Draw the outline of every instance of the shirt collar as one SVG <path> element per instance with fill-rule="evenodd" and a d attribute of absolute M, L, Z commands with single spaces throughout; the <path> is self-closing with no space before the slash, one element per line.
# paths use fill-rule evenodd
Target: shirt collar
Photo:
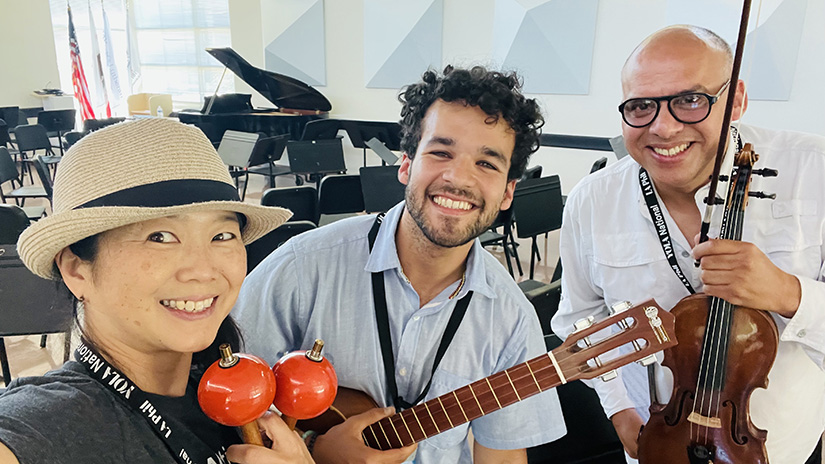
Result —
<path fill-rule="evenodd" d="M 365 266 L 365 271 L 372 273 L 395 269 L 401 270 L 395 238 L 397 228 L 404 209 L 403 201 L 387 212 L 377 235 L 374 246 Z M 488 283 L 483 248 L 480 242 L 476 237 L 469 252 L 466 271 L 466 280 L 464 286 L 455 298 L 461 298 L 469 291 L 474 291 L 480 293 L 489 298 L 495 298 L 496 294 Z"/>

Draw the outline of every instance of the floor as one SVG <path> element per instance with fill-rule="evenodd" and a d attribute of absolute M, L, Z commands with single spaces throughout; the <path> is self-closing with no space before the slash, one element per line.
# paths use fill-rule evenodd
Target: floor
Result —
<path fill-rule="evenodd" d="M 40 335 L 28 336 L 6 337 L 5 341 L 12 377 L 39 375 L 57 367 L 63 363 L 63 334 L 55 334 L 47 337 L 47 344 L 46 348 L 40 348 Z M 550 282 L 558 257 L 558 231 L 549 233 L 547 239 L 542 236 L 537 240 L 541 260 L 537 261 L 535 269 L 534 280 Z M 529 278 L 530 260 L 530 241 L 517 239 L 519 256 L 525 276 L 519 276 L 513 260 L 513 264 L 517 282 Z M 268 187 L 263 176 L 252 176 L 244 201 L 258 204 L 264 190 Z M 504 264 L 504 253 L 501 247 L 494 246 L 487 249 Z M 280 176 L 277 181 L 279 186 L 294 185 L 294 180 L 286 176 Z M 48 201 L 38 199 L 26 201 L 26 206 L 44 205 L 48 207 Z M 40 183 L 35 175 L 35 183 Z"/>

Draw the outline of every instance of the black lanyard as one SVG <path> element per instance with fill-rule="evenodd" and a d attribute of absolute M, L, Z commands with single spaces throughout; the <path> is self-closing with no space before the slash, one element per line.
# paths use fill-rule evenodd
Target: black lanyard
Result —
<path fill-rule="evenodd" d="M 639 175 L 640 186 L 652 220 L 660 240 L 660 244 L 671 268 L 690 294 L 694 294 L 695 290 L 685 276 L 677 261 L 673 250 L 673 246 L 667 226 L 661 207 L 656 196 L 652 182 L 646 170 L 640 166 Z M 737 151 L 741 151 L 743 144 L 738 131 L 735 127 L 731 126 L 731 137 L 736 141 L 737 147 Z"/>
<path fill-rule="evenodd" d="M 386 379 L 391 397 L 397 412 L 409 408 L 417 404 L 425 397 L 431 386 L 432 377 L 451 342 L 458 328 L 470 302 L 473 292 L 470 291 L 456 303 L 437 350 L 430 378 L 426 386 L 419 396 L 411 403 L 404 400 L 398 393 L 395 375 L 394 357 L 389 326 L 387 303 L 383 272 L 373 272 L 372 277 L 372 282 L 376 319 Z M 370 253 L 372 251 L 379 229 L 384 217 L 384 212 L 377 216 L 368 236 Z"/>
<path fill-rule="evenodd" d="M 660 245 L 671 268 L 690 294 L 694 294 L 695 290 L 685 276 L 676 259 L 671 238 L 668 229 L 663 212 L 655 193 L 652 182 L 646 170 L 640 166 L 639 175 L 640 186 L 652 220 L 658 236 Z"/>
<path fill-rule="evenodd" d="M 175 418 L 163 415 L 153 404 L 150 397 L 121 372 L 110 364 L 82 339 L 74 354 L 75 359 L 85 367 L 89 375 L 126 404 L 136 413 L 143 417 L 155 433 L 164 443 L 179 464 L 187 464 L 228 463 L 225 453 L 226 449 L 222 446 L 217 450 L 211 449 Z"/>

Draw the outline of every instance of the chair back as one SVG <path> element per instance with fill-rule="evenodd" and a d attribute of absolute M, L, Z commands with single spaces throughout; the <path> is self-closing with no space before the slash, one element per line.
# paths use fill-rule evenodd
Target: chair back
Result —
<path fill-rule="evenodd" d="M 34 151 L 42 149 L 51 153 L 51 143 L 48 136 L 46 128 L 42 125 L 38 124 L 32 125 L 20 125 L 15 128 L 15 135 L 19 151 L 22 152 Z"/>
<path fill-rule="evenodd" d="M 20 111 L 18 106 L 10 106 L 6 107 L 0 107 L 0 119 L 3 119 L 5 121 L 9 128 L 13 128 L 20 124 Z"/>
<path fill-rule="evenodd" d="M 11 142 L 11 138 L 9 133 L 9 129 L 7 124 L 4 120 L 0 118 L 0 146 L 8 147 L 10 142 Z"/>
<path fill-rule="evenodd" d="M 261 134 L 230 130 L 226 130 L 221 140 L 217 150 L 219 155 L 226 166 L 242 167 L 246 167 L 249 163 L 254 148 Z"/>
<path fill-rule="evenodd" d="M 263 194 L 261 200 L 261 204 L 265 206 L 277 206 L 289 209 L 293 212 L 293 216 L 289 219 L 292 221 L 300 221 L 305 220 L 317 225 L 319 216 L 318 211 L 318 207 L 317 192 L 314 186 L 308 185 L 291 187 L 279 187 L 267 189 Z"/>
<path fill-rule="evenodd" d="M 126 120 L 126 117 L 111 117 L 113 118 L 91 119 L 84 120 L 83 125 L 83 133 L 87 134 L 94 131 Z"/>
<path fill-rule="evenodd" d="M 520 179 L 520 180 L 531 179 L 535 179 L 540 178 L 542 173 L 543 168 L 541 165 L 537 165 L 526 169 L 525 170 Z"/>
<path fill-rule="evenodd" d="M 29 226 L 30 221 L 26 213 L 21 207 L 11 204 L 0 203 L 0 244 L 7 245 L 16 244 L 18 238 L 24 229 Z"/>
<path fill-rule="evenodd" d="M 171 94 L 156 94 L 149 97 L 148 102 L 149 113 L 154 116 L 162 116 L 169 117 L 173 110 L 173 102 Z M 162 113 L 157 112 L 159 107 Z"/>
<path fill-rule="evenodd" d="M 75 131 L 71 131 L 64 134 L 64 139 L 66 143 L 67 147 L 71 147 L 85 135 L 81 132 Z"/>
<path fill-rule="evenodd" d="M 287 152 L 290 168 L 293 173 L 310 174 L 315 174 L 339 172 L 346 172 L 344 157 L 341 137 L 327 140 L 287 141 Z"/>
<path fill-rule="evenodd" d="M 398 166 L 369 166 L 360 168 L 361 185 L 365 210 L 367 213 L 383 212 L 387 211 L 405 198 L 405 188 L 407 187 L 398 180 Z"/>
<path fill-rule="evenodd" d="M 515 218 L 517 234 L 518 238 L 530 238 L 560 228 L 562 219 L 562 210 L 563 206 L 560 179 L 558 175 L 534 179 L 527 179 L 518 183 L 515 190 L 512 207 Z"/>
<path fill-rule="evenodd" d="M 2 194 L 2 184 L 10 180 L 20 183 L 22 185 L 17 167 L 11 155 L 5 146 L 0 146 L 0 194 Z"/>
<path fill-rule="evenodd" d="M 9 336 L 64 332 L 70 330 L 73 314 L 71 296 L 64 286 L 56 282 L 38 277 L 24 266 L 17 253 L 16 245 L 0 245 L 0 317 L 0 337 Z"/>
<path fill-rule="evenodd" d="M 331 175 L 323 178 L 320 183 L 318 193 L 318 206 L 319 214 L 340 214 L 361 212 L 365 209 L 360 178 L 360 175 Z"/>
<path fill-rule="evenodd" d="M 595 161 L 591 167 L 590 173 L 593 173 L 606 167 L 607 161 L 608 163 L 607 157 L 602 157 Z"/>
<path fill-rule="evenodd" d="M 37 118 L 38 124 L 43 126 L 48 132 L 57 134 L 74 130 L 76 119 L 76 109 L 62 109 L 60 110 L 47 110 L 39 112 Z"/>
<path fill-rule="evenodd" d="M 309 221 L 288 221 L 266 235 L 246 246 L 247 251 L 248 273 L 252 271 L 255 267 L 273 251 L 292 237 L 309 230 L 316 228 L 315 224 Z"/>
<path fill-rule="evenodd" d="M 53 181 L 51 177 L 49 169 L 46 163 L 41 156 L 38 156 L 33 159 L 35 168 L 50 202 L 52 201 L 53 191 Z"/>

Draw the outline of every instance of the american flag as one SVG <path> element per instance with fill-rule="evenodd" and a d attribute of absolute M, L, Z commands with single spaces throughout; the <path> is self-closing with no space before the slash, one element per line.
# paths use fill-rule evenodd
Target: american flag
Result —
<path fill-rule="evenodd" d="M 80 53 L 70 7 L 68 7 L 68 19 L 70 52 L 72 64 L 72 78 L 75 96 L 80 104 L 81 117 L 83 120 L 90 119 L 95 119 L 95 117 L 91 104 L 89 91 L 80 56 Z"/>

